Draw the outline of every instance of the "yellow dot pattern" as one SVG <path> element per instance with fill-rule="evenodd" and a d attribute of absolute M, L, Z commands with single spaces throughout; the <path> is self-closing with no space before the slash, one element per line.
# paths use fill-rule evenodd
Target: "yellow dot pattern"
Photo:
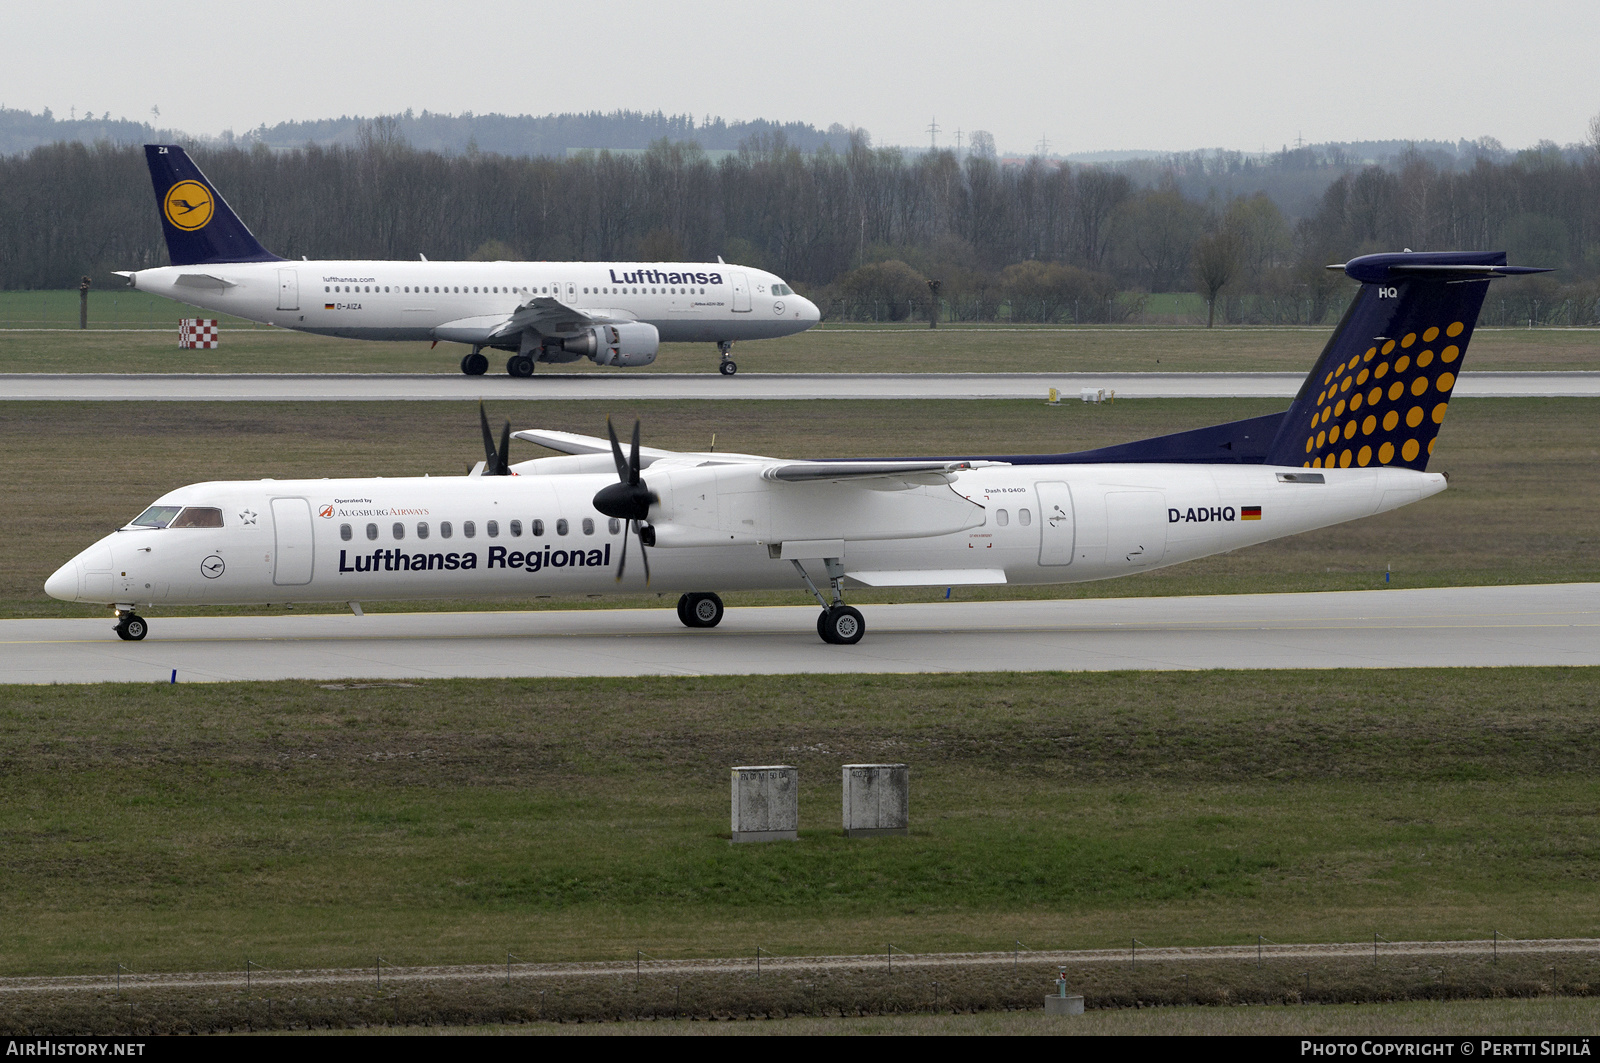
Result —
<path fill-rule="evenodd" d="M 1305 434 L 1303 466 L 1315 468 L 1345 468 L 1397 463 L 1413 464 L 1431 454 L 1456 378 L 1456 369 L 1470 335 L 1466 321 L 1454 320 L 1435 323 L 1416 322 L 1358 354 L 1331 366 L 1323 365 L 1313 412 L 1301 424 Z M 1434 346 L 1442 338 L 1453 342 Z"/>

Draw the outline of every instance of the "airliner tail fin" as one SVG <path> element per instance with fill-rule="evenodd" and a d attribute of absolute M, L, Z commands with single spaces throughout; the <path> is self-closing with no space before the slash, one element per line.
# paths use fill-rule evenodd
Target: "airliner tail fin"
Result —
<path fill-rule="evenodd" d="M 146 145 L 145 150 L 161 222 L 172 266 L 238 262 L 280 261 L 279 257 L 268 252 L 256 239 L 181 147 L 174 145 Z"/>

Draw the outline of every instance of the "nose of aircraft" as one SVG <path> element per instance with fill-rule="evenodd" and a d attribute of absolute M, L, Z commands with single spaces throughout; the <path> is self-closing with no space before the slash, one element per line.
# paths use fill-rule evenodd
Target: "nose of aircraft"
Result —
<path fill-rule="evenodd" d="M 80 583 L 80 565 L 78 559 L 74 558 L 56 570 L 45 582 L 44 589 L 48 595 L 59 600 L 74 601 L 79 597 Z"/>
<path fill-rule="evenodd" d="M 808 324 L 816 324 L 820 319 L 820 311 L 816 304 L 807 298 L 800 297 L 801 306 L 799 315 L 801 320 Z"/>

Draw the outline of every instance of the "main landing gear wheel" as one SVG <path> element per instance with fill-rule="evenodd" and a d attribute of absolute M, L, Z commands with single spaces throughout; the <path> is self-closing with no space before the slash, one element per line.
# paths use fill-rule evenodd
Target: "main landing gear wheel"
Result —
<path fill-rule="evenodd" d="M 853 645 L 860 641 L 865 632 L 864 618 L 860 612 L 852 607 L 843 604 L 833 606 L 825 610 L 819 615 L 817 626 L 819 636 L 827 643 L 837 645 Z"/>
<path fill-rule="evenodd" d="M 718 625 L 724 614 L 724 605 L 719 596 L 713 593 L 691 593 L 680 596 L 677 606 L 679 619 L 686 626 L 693 628 L 711 628 Z"/>
<path fill-rule="evenodd" d="M 480 353 L 474 352 L 466 355 L 461 359 L 460 368 L 463 373 L 470 376 L 484 375 L 488 366 L 488 359 Z"/>
<path fill-rule="evenodd" d="M 148 623 L 142 618 L 131 612 L 120 616 L 115 628 L 116 634 L 124 641 L 136 641 L 143 640 L 148 632 Z"/>
<path fill-rule="evenodd" d="M 737 364 L 730 359 L 721 361 L 719 367 L 719 371 L 722 375 L 729 376 L 735 375 L 737 371 Z"/>
<path fill-rule="evenodd" d="M 535 371 L 535 365 L 532 358 L 522 355 L 514 355 L 507 360 L 506 371 L 512 377 L 524 378 L 531 377 Z"/>

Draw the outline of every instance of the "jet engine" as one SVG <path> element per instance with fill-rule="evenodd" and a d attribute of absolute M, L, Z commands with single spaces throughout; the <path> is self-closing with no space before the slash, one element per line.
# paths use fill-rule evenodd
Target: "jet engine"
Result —
<path fill-rule="evenodd" d="M 659 349 L 659 332 L 655 326 L 647 323 L 632 322 L 617 324 L 604 324 L 582 330 L 577 336 L 564 339 L 561 344 L 564 350 L 591 358 L 597 365 L 627 367 L 648 365 L 654 361 Z"/>

